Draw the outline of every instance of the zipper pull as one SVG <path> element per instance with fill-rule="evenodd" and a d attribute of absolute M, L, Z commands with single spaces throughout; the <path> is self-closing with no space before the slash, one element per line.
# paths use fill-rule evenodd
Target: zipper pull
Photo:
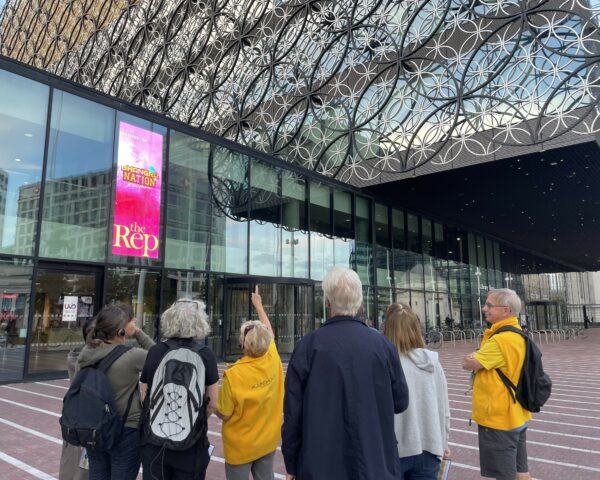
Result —
<path fill-rule="evenodd" d="M 109 414 L 110 414 L 110 408 L 108 404 L 105 404 L 105 412 Z"/>

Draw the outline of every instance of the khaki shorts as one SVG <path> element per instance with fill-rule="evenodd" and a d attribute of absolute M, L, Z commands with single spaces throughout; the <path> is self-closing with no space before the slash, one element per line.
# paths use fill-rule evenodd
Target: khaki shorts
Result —
<path fill-rule="evenodd" d="M 528 472 L 528 468 L 526 442 L 526 428 L 520 431 L 506 431 L 493 429 L 479 425 L 478 427 L 479 439 L 480 467 L 481 475 L 485 477 L 494 478 L 498 480 L 515 480 L 517 473 L 523 473 Z"/>

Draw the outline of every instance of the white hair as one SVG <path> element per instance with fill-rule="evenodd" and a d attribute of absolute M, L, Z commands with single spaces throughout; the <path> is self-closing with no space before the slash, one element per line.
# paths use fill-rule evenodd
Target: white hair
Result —
<path fill-rule="evenodd" d="M 184 299 L 176 300 L 161 316 L 160 321 L 161 338 L 165 339 L 172 338 L 192 338 L 198 340 L 203 340 L 210 332 L 210 327 L 204 302 L 198 300 Z"/>
<path fill-rule="evenodd" d="M 354 316 L 359 310 L 362 304 L 363 299 L 362 290 L 362 284 L 357 273 L 350 269 L 338 266 L 334 266 L 328 271 L 323 279 L 322 286 L 324 294 L 333 312 L 340 315 L 347 315 Z"/>
<path fill-rule="evenodd" d="M 514 290 L 506 288 L 502 288 L 500 289 L 493 289 L 489 290 L 488 295 L 494 295 L 495 298 L 499 305 L 509 307 L 513 315 L 517 316 L 520 312 L 523 306 L 522 302 L 519 296 Z"/>

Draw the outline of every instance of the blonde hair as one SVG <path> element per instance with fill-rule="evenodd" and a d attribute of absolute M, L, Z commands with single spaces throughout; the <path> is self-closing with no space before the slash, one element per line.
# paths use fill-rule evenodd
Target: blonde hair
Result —
<path fill-rule="evenodd" d="M 265 354 L 269 347 L 272 337 L 268 329 L 262 322 L 254 320 L 243 322 L 240 329 L 239 343 L 245 354 L 251 357 L 259 357 Z"/>
<path fill-rule="evenodd" d="M 421 332 L 421 324 L 417 315 L 407 305 L 400 303 L 393 303 L 388 306 L 386 313 L 386 319 L 384 326 L 383 333 L 396 347 L 400 353 L 405 355 L 415 348 L 424 348 L 425 344 Z"/>

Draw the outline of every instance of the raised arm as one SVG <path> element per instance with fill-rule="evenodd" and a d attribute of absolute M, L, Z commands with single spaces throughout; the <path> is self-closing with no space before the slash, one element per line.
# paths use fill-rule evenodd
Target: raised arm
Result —
<path fill-rule="evenodd" d="M 260 321 L 264 324 L 273 337 L 274 335 L 271 324 L 266 313 L 262 304 L 262 299 L 259 293 L 258 286 L 255 286 L 255 291 L 251 295 L 251 300 L 254 307 L 256 311 Z"/>

